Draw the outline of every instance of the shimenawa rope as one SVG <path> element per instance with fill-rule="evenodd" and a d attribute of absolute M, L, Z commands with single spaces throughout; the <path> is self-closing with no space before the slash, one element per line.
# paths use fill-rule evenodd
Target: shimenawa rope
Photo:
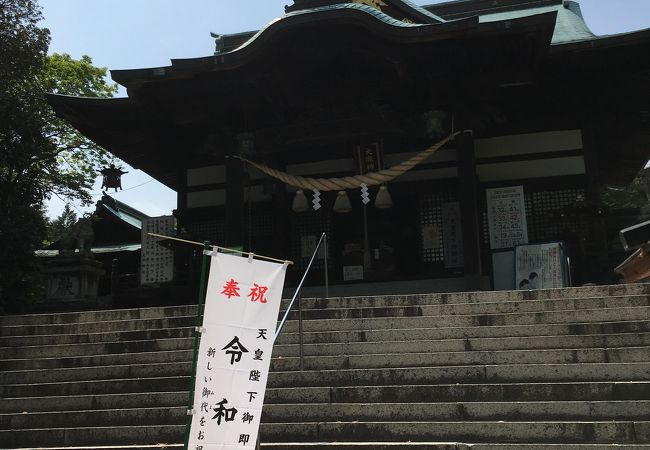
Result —
<path fill-rule="evenodd" d="M 409 159 L 387 169 L 359 175 L 337 178 L 312 178 L 292 175 L 249 160 L 239 156 L 231 156 L 241 160 L 255 167 L 264 173 L 283 182 L 288 185 L 301 189 L 310 190 L 327 191 L 351 189 L 359 188 L 363 184 L 370 186 L 379 185 L 391 181 L 411 169 L 425 160 L 461 132 L 460 131 L 452 134 Z"/>

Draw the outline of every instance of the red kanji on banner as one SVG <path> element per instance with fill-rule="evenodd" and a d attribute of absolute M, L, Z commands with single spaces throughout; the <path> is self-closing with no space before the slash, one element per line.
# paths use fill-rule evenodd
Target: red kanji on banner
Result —
<path fill-rule="evenodd" d="M 228 299 L 229 299 L 234 296 L 239 297 L 240 297 L 239 291 L 238 282 L 231 278 L 230 281 L 227 281 L 221 294 L 227 295 Z"/>
<path fill-rule="evenodd" d="M 265 293 L 268 291 L 268 287 L 264 286 L 261 286 L 256 283 L 254 283 L 254 285 L 251 289 L 247 297 L 251 297 L 251 301 L 254 302 L 259 300 L 261 304 L 262 303 L 266 303 L 267 301 L 265 297 Z"/>

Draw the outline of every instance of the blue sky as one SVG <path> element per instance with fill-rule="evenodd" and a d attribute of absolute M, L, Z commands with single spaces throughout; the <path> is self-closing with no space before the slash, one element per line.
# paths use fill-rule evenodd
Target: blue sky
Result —
<path fill-rule="evenodd" d="M 43 25 L 51 30 L 50 53 L 67 53 L 76 58 L 86 55 L 91 56 L 95 65 L 112 69 L 142 68 L 167 65 L 170 59 L 198 57 L 213 54 L 214 44 L 209 32 L 225 34 L 259 29 L 284 12 L 284 5 L 291 4 L 290 0 L 40 0 L 44 16 Z M 641 29 L 650 28 L 650 0 L 580 0 L 586 23 L 596 35 L 612 34 Z M 123 190 L 115 194 L 116 198 L 152 216 L 169 214 L 176 206 L 176 194 L 141 171 L 126 169 L 130 172 L 122 177 Z M 62 210 L 65 203 L 54 197 L 48 204 L 48 215 L 55 218 Z M 93 191 L 95 200 L 102 196 L 98 184 Z M 416 0 L 416 4 L 422 5 L 441 2 Z M 78 213 L 87 210 L 76 205 Z"/>

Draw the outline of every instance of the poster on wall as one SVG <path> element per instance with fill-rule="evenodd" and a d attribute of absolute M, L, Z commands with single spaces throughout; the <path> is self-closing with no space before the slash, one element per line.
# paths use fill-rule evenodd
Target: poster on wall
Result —
<path fill-rule="evenodd" d="M 511 186 L 502 188 L 486 189 L 487 205 L 487 211 L 491 249 L 511 248 L 528 242 L 525 202 L 523 186 Z"/>
<path fill-rule="evenodd" d="M 443 235 L 444 262 L 445 268 L 455 268 L 462 267 L 464 263 L 462 234 L 460 206 L 459 202 L 450 202 L 441 204 L 441 211 Z"/>
<path fill-rule="evenodd" d="M 559 288 L 569 286 L 569 274 L 568 263 L 563 243 L 561 242 L 550 242 L 548 243 L 520 245 L 515 248 L 515 288 L 521 290 Z"/>
<path fill-rule="evenodd" d="M 203 326 L 198 354 L 192 417 L 188 449 L 196 450 L 255 448 L 270 364 L 275 331 L 287 265 L 213 252 L 207 288 Z"/>
<path fill-rule="evenodd" d="M 140 284 L 148 284 L 166 282 L 173 280 L 173 251 L 160 245 L 162 238 L 151 236 L 148 233 L 153 233 L 161 235 L 170 236 L 174 234 L 175 230 L 174 216 L 161 216 L 143 219 L 142 224 L 142 240 L 141 251 Z"/>
<path fill-rule="evenodd" d="M 437 225 L 433 224 L 422 227 L 422 248 L 426 250 L 431 249 L 437 249 L 441 247 L 440 237 L 440 233 Z"/>

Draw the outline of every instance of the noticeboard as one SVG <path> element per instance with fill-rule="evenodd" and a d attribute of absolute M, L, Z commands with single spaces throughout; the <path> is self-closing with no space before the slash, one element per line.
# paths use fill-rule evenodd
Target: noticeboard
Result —
<path fill-rule="evenodd" d="M 523 186 L 511 186 L 502 188 L 486 189 L 487 211 L 491 249 L 511 248 L 528 242 L 525 202 Z"/>
<path fill-rule="evenodd" d="M 515 248 L 515 287 L 522 290 L 560 288 L 570 286 L 569 268 L 564 243 L 560 241 L 543 243 L 520 245 Z"/>
<path fill-rule="evenodd" d="M 141 284 L 149 284 L 167 282 L 173 280 L 173 251 L 160 245 L 162 238 L 152 236 L 148 233 L 153 233 L 166 236 L 170 236 L 174 234 L 175 228 L 174 216 L 161 216 L 143 219 L 142 224 L 142 240 L 140 280 Z"/>

